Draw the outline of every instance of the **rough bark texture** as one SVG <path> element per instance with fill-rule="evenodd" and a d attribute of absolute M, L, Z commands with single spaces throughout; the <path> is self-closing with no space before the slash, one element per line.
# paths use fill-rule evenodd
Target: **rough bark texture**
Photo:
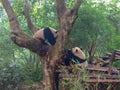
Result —
<path fill-rule="evenodd" d="M 79 7 L 81 4 L 82 0 L 77 0 L 73 8 L 69 9 L 66 8 L 65 1 L 63 0 L 56 0 L 56 5 L 57 13 L 59 21 L 59 35 L 57 39 L 57 41 L 54 47 L 46 46 L 42 45 L 42 43 L 38 40 L 31 37 L 23 32 L 19 26 L 19 24 L 16 16 L 13 10 L 10 5 L 9 1 L 7 0 L 2 0 L 3 5 L 7 13 L 9 20 L 11 28 L 11 38 L 13 42 L 21 47 L 27 48 L 28 49 L 36 53 L 40 56 L 42 57 L 42 61 L 43 77 L 43 81 L 44 89 L 42 90 L 58 90 L 55 78 L 56 72 L 57 67 L 58 65 L 61 61 L 62 52 L 66 46 L 68 41 L 69 34 L 76 19 L 78 15 L 77 14 Z M 26 0 L 25 14 L 25 18 L 26 16 L 28 26 L 31 30 L 34 34 L 35 33 L 37 29 L 33 24 L 30 18 L 29 11 L 29 4 Z"/>

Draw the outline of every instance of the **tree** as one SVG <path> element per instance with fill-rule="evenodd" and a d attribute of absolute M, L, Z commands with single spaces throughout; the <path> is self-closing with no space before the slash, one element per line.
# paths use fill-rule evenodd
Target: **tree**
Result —
<path fill-rule="evenodd" d="M 42 60 L 43 78 L 43 80 L 44 90 L 57 90 L 56 81 L 55 74 L 56 76 L 55 72 L 57 68 L 58 64 L 60 64 L 62 62 L 61 58 L 63 54 L 64 53 L 62 53 L 68 42 L 68 38 L 71 31 L 73 25 L 78 15 L 77 13 L 80 5 L 81 5 L 82 1 L 83 0 L 77 0 L 73 7 L 71 9 L 67 9 L 66 6 L 65 1 L 63 0 L 56 0 L 56 4 L 57 14 L 59 22 L 59 35 L 57 39 L 57 44 L 56 42 L 55 46 L 48 46 L 44 45 L 38 40 L 28 35 L 24 32 L 22 30 L 19 25 L 19 23 L 15 14 L 8 0 L 2 0 L 3 5 L 7 13 L 9 20 L 11 29 L 11 33 L 10 33 L 12 41 L 19 46 L 22 47 L 26 48 L 33 52 L 34 52 L 40 56 Z M 28 1 L 26 0 L 25 16 L 26 16 L 28 26 L 33 33 L 34 33 L 38 30 L 37 29 L 32 22 L 30 18 L 29 12 Z"/>

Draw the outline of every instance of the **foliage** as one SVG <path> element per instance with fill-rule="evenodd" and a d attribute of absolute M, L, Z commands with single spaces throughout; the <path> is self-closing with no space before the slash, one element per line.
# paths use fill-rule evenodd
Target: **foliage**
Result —
<path fill-rule="evenodd" d="M 108 45 L 108 44 L 111 40 L 112 36 L 111 36 L 114 32 L 114 28 L 111 24 L 107 18 L 107 17 L 106 13 L 102 13 L 105 12 L 102 8 L 101 10 L 101 6 L 95 6 L 95 4 L 91 2 L 86 1 L 86 2 L 83 3 L 82 6 L 79 11 L 80 12 L 79 14 L 80 18 L 79 16 L 74 26 L 71 37 L 70 36 L 71 41 L 76 43 L 79 47 L 79 45 L 84 48 L 87 48 L 90 44 L 91 46 L 91 44 L 94 40 L 96 44 L 96 46 L 98 50 L 101 49 L 105 51 L 105 50 Z M 100 47 L 103 46 L 105 47 Z"/>
<path fill-rule="evenodd" d="M 39 29 L 41 27 L 42 28 L 50 26 L 50 27 L 54 27 L 55 29 L 59 27 L 57 27 L 58 25 L 58 21 L 56 16 L 58 15 L 56 15 L 55 2 L 52 0 L 45 0 L 43 1 L 35 2 L 33 5 L 31 1 L 31 6 L 32 4 L 33 8 L 31 8 L 31 15 L 35 18 L 31 18 L 33 19 L 33 23 L 34 21 L 37 27 L 38 25 Z"/>
<path fill-rule="evenodd" d="M 12 42 L 10 39 L 9 35 L 10 31 L 9 29 L 10 29 L 8 20 L 6 16 L 6 13 L 5 15 L 3 9 L 1 12 L 2 18 L 0 18 L 1 22 L 0 20 L 0 37 L 1 35 L 0 40 L 0 90 L 5 90 L 5 88 L 8 88 L 14 90 L 18 90 L 21 84 L 21 83 L 30 84 L 34 82 L 32 81 L 39 81 L 39 83 L 42 79 L 42 76 L 41 65 L 39 57 L 35 55 L 29 51 L 25 49 L 20 48 L 14 44 Z"/>
<path fill-rule="evenodd" d="M 0 60 L 1 61 L 0 68 L 0 73 L 1 71 L 0 76 L 0 88 L 1 90 L 5 90 L 7 87 L 7 89 L 18 90 L 18 89 L 20 86 L 21 81 L 22 81 L 26 78 L 24 76 L 26 75 L 20 71 L 22 70 L 22 67 L 19 66 L 19 64 L 15 63 L 6 62 L 6 60 Z"/>
<path fill-rule="evenodd" d="M 120 61 L 115 61 L 117 62 L 113 62 L 113 66 L 119 68 L 120 68 Z"/>
<path fill-rule="evenodd" d="M 120 22 L 118 18 L 120 18 L 119 15 L 119 13 L 120 9 L 116 8 L 114 8 L 116 4 L 113 0 L 110 5 L 105 3 L 101 1 L 101 3 L 99 0 L 99 3 L 93 2 L 90 0 L 86 0 L 82 3 L 82 7 L 79 10 L 79 18 L 78 16 L 77 20 L 74 25 L 72 32 L 71 31 L 69 46 L 72 47 L 71 43 L 73 43 L 74 46 L 78 46 L 84 48 L 84 49 L 86 52 L 87 57 L 89 57 L 87 53 L 88 53 L 88 49 L 91 48 L 93 41 L 95 45 L 95 55 L 98 56 L 103 56 L 106 52 L 111 51 L 115 49 L 119 49 L 120 47 L 119 48 L 120 35 L 119 31 L 120 31 L 118 27 L 120 27 L 119 25 L 119 21 Z M 111 21 L 109 17 L 110 17 L 114 18 L 112 19 L 113 21 Z M 116 23 L 112 22 L 114 21 L 118 20 L 117 21 Z M 114 3 L 115 5 L 113 5 Z"/>
<path fill-rule="evenodd" d="M 88 74 L 87 70 L 85 68 L 81 68 L 75 67 L 74 69 L 76 73 L 75 75 L 77 75 L 77 81 L 76 79 L 75 81 L 73 77 L 73 82 L 72 81 L 73 87 L 72 86 L 71 90 L 86 90 L 88 87 L 88 85 L 85 81 L 85 76 L 89 75 Z"/>
<path fill-rule="evenodd" d="M 76 65 L 72 65 L 67 67 L 65 66 L 61 66 L 60 68 L 60 72 L 62 73 L 59 74 L 60 80 L 60 84 L 63 83 L 65 83 L 63 85 L 65 86 L 61 86 L 59 87 L 64 87 L 65 89 L 63 90 L 86 90 L 88 87 L 88 85 L 85 81 L 85 76 L 89 75 L 88 74 L 87 70 L 84 68 L 80 68 L 78 65 L 77 67 L 77 63 Z"/>

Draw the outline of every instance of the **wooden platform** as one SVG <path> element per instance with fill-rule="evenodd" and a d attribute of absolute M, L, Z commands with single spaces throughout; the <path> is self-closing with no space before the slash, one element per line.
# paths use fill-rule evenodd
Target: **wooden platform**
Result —
<path fill-rule="evenodd" d="M 104 72 L 108 73 L 109 69 L 109 67 L 98 67 L 95 65 L 89 64 L 87 68 L 88 71 L 93 71 Z M 119 74 L 120 73 L 119 69 L 112 67 L 111 70 L 111 72 L 115 74 Z"/>
<path fill-rule="evenodd" d="M 108 73 L 109 69 L 109 67 L 98 67 L 94 65 L 90 64 L 89 64 L 87 68 L 88 72 L 89 71 L 88 75 L 84 76 L 85 80 L 85 82 L 92 83 L 119 83 L 120 81 L 120 70 L 116 68 L 113 68 L 112 66 L 111 73 L 111 74 Z"/>
<path fill-rule="evenodd" d="M 120 82 L 120 75 L 114 75 L 102 74 L 96 75 L 98 74 L 91 74 L 88 76 L 83 77 L 85 78 L 85 82 L 94 83 L 92 82 L 96 83 L 98 82 L 101 83 L 111 83 L 112 82 L 113 83 Z"/>

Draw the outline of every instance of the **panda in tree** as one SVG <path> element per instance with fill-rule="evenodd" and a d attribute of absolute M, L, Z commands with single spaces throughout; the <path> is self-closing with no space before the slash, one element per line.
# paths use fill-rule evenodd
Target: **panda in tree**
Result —
<path fill-rule="evenodd" d="M 63 56 L 64 63 L 66 66 L 70 66 L 70 64 L 78 64 L 83 67 L 86 67 L 88 65 L 88 61 L 87 63 L 86 58 L 84 53 L 79 47 L 75 47 L 70 50 L 66 50 L 66 54 L 64 58 Z M 34 34 L 34 38 L 38 39 L 43 43 L 41 44 L 47 45 L 51 45 L 51 46 L 55 45 L 56 41 L 56 39 L 58 36 L 58 31 L 50 27 L 46 28 L 44 28 L 40 30 L 39 30 Z"/>
<path fill-rule="evenodd" d="M 48 28 L 44 28 L 39 30 L 35 33 L 33 37 L 40 40 L 41 41 L 43 45 L 51 45 L 51 46 L 55 45 L 57 36 L 58 36 L 58 31 L 50 27 L 46 27 Z"/>
<path fill-rule="evenodd" d="M 82 67 L 87 67 L 88 65 L 88 63 L 85 56 L 84 52 L 78 47 L 75 47 L 71 49 L 66 51 L 66 55 L 63 59 L 65 66 L 70 66 L 70 64 L 77 64 Z"/>

